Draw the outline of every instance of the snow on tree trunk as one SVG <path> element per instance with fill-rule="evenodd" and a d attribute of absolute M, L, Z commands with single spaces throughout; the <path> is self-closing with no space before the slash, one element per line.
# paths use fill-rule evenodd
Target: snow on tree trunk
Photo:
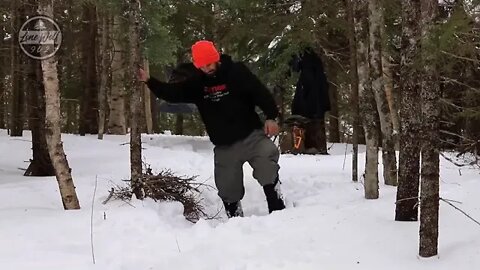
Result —
<path fill-rule="evenodd" d="M 361 128 L 360 124 L 359 99 L 358 97 L 359 93 L 359 83 L 357 59 L 357 41 L 355 35 L 354 0 L 346 0 L 346 4 L 348 24 L 349 53 L 350 61 L 350 73 L 351 100 L 350 104 L 353 109 L 353 133 L 352 140 L 353 146 L 352 169 L 352 180 L 356 183 L 358 180 L 358 150 L 359 132 L 364 133 L 359 129 Z"/>
<path fill-rule="evenodd" d="M 419 162 L 420 148 L 419 143 L 421 122 L 420 115 L 420 76 L 419 72 L 415 67 L 415 63 L 420 55 L 419 53 L 420 29 L 420 5 L 419 1 L 411 0 L 404 0 L 402 3 L 402 24 L 401 67 L 400 84 L 402 96 L 400 112 L 401 122 L 399 167 L 399 180 L 397 192 L 397 199 L 395 215 L 395 220 L 400 221 L 418 221 L 419 174 Z"/>
<path fill-rule="evenodd" d="M 64 208 L 65 210 L 76 209 L 80 209 L 80 207 L 70 169 L 65 155 L 61 139 L 60 120 L 60 95 L 57 68 L 57 58 L 54 56 L 41 61 L 45 91 L 46 113 L 46 120 L 45 124 L 46 132 L 46 136 L 49 153 L 54 167 Z M 53 13 L 52 0 L 39 0 L 39 14 L 53 18 Z"/>
<path fill-rule="evenodd" d="M 142 172 L 141 147 L 141 133 L 140 128 L 142 104 L 142 94 L 143 86 L 137 81 L 136 74 L 137 67 L 141 66 L 142 62 L 139 32 L 140 34 L 140 4 L 138 0 L 130 2 L 128 12 L 130 35 L 130 45 L 129 66 L 128 66 L 130 77 L 128 79 L 129 88 L 131 89 L 130 112 L 131 119 L 130 144 L 131 179 L 132 189 L 138 200 L 144 197 L 140 180 Z"/>
<path fill-rule="evenodd" d="M 434 63 L 435 59 L 436 42 L 432 34 L 432 27 L 436 20 L 438 3 L 437 0 L 421 0 L 422 34 L 422 57 L 423 69 L 421 98 L 422 102 L 422 121 L 423 125 L 422 150 L 422 160 L 420 198 L 420 232 L 419 255 L 423 257 L 431 257 L 438 254 L 438 232 L 439 210 L 439 145 L 440 97 L 440 93 L 439 80 L 436 67 Z"/>
<path fill-rule="evenodd" d="M 369 69 L 368 54 L 369 48 L 368 41 L 368 17 L 367 4 L 364 0 L 357 3 L 356 17 L 357 16 L 358 41 L 357 56 L 359 83 L 360 111 L 366 138 L 366 154 L 365 177 L 364 183 L 365 193 L 365 198 L 370 199 L 377 199 L 379 195 L 378 166 L 378 152 L 379 132 L 380 126 L 375 99 L 369 76 Z"/>
<path fill-rule="evenodd" d="M 124 57 L 121 36 L 122 38 L 120 23 L 121 25 L 121 20 L 118 16 L 114 16 L 113 23 L 113 45 L 114 49 L 113 53 L 112 70 L 112 85 L 109 100 L 109 107 L 110 109 L 108 125 L 108 130 L 110 134 L 124 135 L 126 134 L 125 101 L 125 96 L 124 63 L 123 65 Z"/>
<path fill-rule="evenodd" d="M 383 11 L 379 0 L 369 0 L 368 4 L 369 14 L 369 38 L 370 44 L 369 57 L 371 86 L 373 91 L 380 120 L 382 136 L 382 153 L 384 169 L 384 176 L 385 184 L 396 186 L 397 184 L 397 171 L 395 146 L 392 123 L 390 116 L 390 110 L 386 96 L 384 85 L 382 65 L 382 50 L 381 46 L 382 40 L 381 33 L 381 29 L 383 22 Z"/>

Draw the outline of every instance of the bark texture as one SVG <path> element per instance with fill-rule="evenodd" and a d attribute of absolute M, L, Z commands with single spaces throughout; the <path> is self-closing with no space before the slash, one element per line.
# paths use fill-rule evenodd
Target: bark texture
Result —
<path fill-rule="evenodd" d="M 65 210 L 76 209 L 80 209 L 80 205 L 76 193 L 74 184 L 61 139 L 60 120 L 60 96 L 56 57 L 54 56 L 41 61 L 45 91 L 46 113 L 46 120 L 45 124 L 46 132 L 46 138 L 50 157 L 54 167 L 64 208 Z M 53 0 L 39 0 L 39 14 L 53 18 Z"/>
<path fill-rule="evenodd" d="M 436 20 L 438 3 L 437 0 L 421 0 L 422 34 L 422 57 L 423 69 L 421 98 L 422 102 L 422 113 L 423 135 L 422 146 L 420 202 L 420 232 L 419 255 L 422 257 L 431 257 L 438 254 L 439 199 L 439 147 L 440 97 L 440 90 L 439 79 L 437 75 L 437 69 L 434 63 L 435 59 L 436 41 L 431 30 Z"/>
<path fill-rule="evenodd" d="M 29 86 L 30 91 L 28 92 L 29 118 L 29 126 L 32 136 L 32 149 L 33 157 L 30 161 L 30 164 L 23 176 L 55 176 L 55 170 L 50 158 L 46 139 L 45 118 L 46 113 L 45 108 L 45 92 L 43 84 L 43 79 L 41 63 L 37 60 L 29 59 L 27 69 L 27 76 L 26 81 Z"/>
<path fill-rule="evenodd" d="M 145 114 L 145 118 L 147 133 L 149 134 L 153 134 L 153 119 L 152 114 L 151 99 L 152 97 L 150 89 L 144 85 L 143 84 L 144 102 Z M 146 71 L 149 76 L 149 61 L 146 59 L 144 59 L 143 63 Z"/>
<path fill-rule="evenodd" d="M 355 33 L 354 7 L 355 3 L 353 0 L 345 0 L 346 5 L 348 24 L 349 53 L 350 63 L 350 73 L 351 100 L 350 104 L 353 109 L 353 129 L 352 142 L 353 146 L 352 169 L 352 181 L 357 182 L 358 180 L 358 153 L 359 133 L 363 133 L 361 130 L 359 106 L 359 78 L 358 74 L 357 53 L 357 41 Z"/>
<path fill-rule="evenodd" d="M 382 50 L 382 62 L 384 81 L 386 97 L 388 102 L 392 122 L 394 139 L 399 134 L 400 130 L 400 123 L 398 111 L 397 99 L 395 99 L 395 90 L 393 76 L 393 71 L 391 66 L 392 64 L 389 57 L 387 50 Z"/>
<path fill-rule="evenodd" d="M 24 7 L 17 1 L 12 1 L 12 25 L 13 37 L 11 40 L 11 46 L 10 50 L 11 54 L 10 58 L 11 60 L 11 94 L 11 111 L 10 122 L 11 136 L 17 136 L 21 137 L 23 135 L 24 113 L 24 103 L 25 97 L 24 92 L 22 70 L 22 59 L 24 58 L 23 53 L 19 47 L 18 40 L 18 31 L 23 23 L 24 11 Z"/>
<path fill-rule="evenodd" d="M 124 75 L 124 62 L 125 58 L 122 44 L 121 35 L 120 19 L 118 16 L 114 16 L 113 21 L 113 48 L 112 75 L 112 87 L 109 99 L 109 109 L 110 107 L 108 126 L 108 130 L 110 134 L 125 135 L 126 133 L 126 128 L 125 95 L 126 95 Z"/>
<path fill-rule="evenodd" d="M 100 30 L 101 32 L 100 47 L 99 54 L 101 62 L 100 73 L 100 82 L 98 94 L 98 101 L 99 105 L 98 114 L 98 139 L 102 139 L 105 132 L 105 127 L 107 107 L 107 89 L 111 70 L 110 68 L 111 56 L 109 43 L 110 41 L 110 27 L 109 14 L 105 13 L 101 15 L 101 26 Z"/>
<path fill-rule="evenodd" d="M 369 49 L 368 28 L 368 3 L 365 1 L 359 1 L 357 4 L 356 16 L 357 20 L 358 38 L 357 56 L 359 83 L 360 111 L 361 117 L 363 121 L 363 125 L 366 139 L 366 153 L 365 178 L 364 182 L 365 194 L 365 199 L 377 199 L 379 195 L 378 164 L 378 150 L 380 134 L 379 132 L 380 126 L 374 94 L 372 88 L 371 81 L 369 77 L 369 60 L 368 53 Z"/>
<path fill-rule="evenodd" d="M 141 152 L 141 123 L 141 110 L 143 109 L 142 96 L 142 90 L 144 91 L 142 84 L 137 81 L 136 74 L 137 67 L 142 65 L 142 61 L 140 43 L 140 5 L 139 0 L 129 2 L 128 13 L 130 36 L 131 37 L 130 42 L 129 69 L 131 74 L 128 81 L 131 90 L 130 109 L 131 123 L 130 140 L 130 151 L 131 173 L 131 178 L 132 188 L 134 193 L 138 199 L 143 199 L 144 197 L 141 181 L 142 167 Z"/>
<path fill-rule="evenodd" d="M 87 133 L 92 134 L 98 133 L 98 101 L 97 64 L 96 60 L 97 42 L 97 29 L 96 8 L 94 4 L 90 3 L 85 3 L 83 6 L 83 22 L 82 33 L 83 39 L 82 46 L 82 69 L 83 85 L 82 100 L 80 106 L 80 117 L 79 134 L 83 136 Z"/>
<path fill-rule="evenodd" d="M 399 167 L 399 172 L 396 209 L 395 214 L 395 220 L 400 221 L 418 221 L 419 175 L 420 165 L 419 161 L 420 155 L 420 145 L 419 141 L 421 124 L 420 113 L 421 109 L 420 104 L 420 76 L 418 71 L 415 67 L 415 62 L 420 55 L 420 36 L 421 32 L 419 23 L 420 19 L 420 2 L 417 0 L 404 0 L 402 3 L 402 22 L 401 63 L 400 87 L 402 96 L 400 112 L 401 122 Z"/>
<path fill-rule="evenodd" d="M 384 180 L 386 185 L 397 186 L 397 169 L 395 147 L 395 143 L 393 135 L 393 128 L 390 114 L 390 110 L 387 99 L 384 86 L 384 79 L 382 67 L 382 41 L 381 30 L 383 23 L 383 10 L 379 0 L 369 0 L 368 4 L 369 16 L 369 49 L 369 72 L 372 88 L 375 98 L 377 111 L 379 116 L 382 136 L 382 152 L 384 172 Z"/>

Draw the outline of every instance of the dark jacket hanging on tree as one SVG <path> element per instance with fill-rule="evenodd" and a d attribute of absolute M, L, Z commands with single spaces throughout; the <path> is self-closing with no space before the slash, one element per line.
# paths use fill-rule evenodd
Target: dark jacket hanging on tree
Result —
<path fill-rule="evenodd" d="M 311 119 L 323 119 L 326 112 L 330 110 L 330 103 L 328 89 L 328 84 L 321 59 L 311 48 L 306 48 L 300 56 L 295 56 L 293 60 L 290 63 L 291 68 L 295 71 L 300 71 L 299 79 L 296 86 L 296 90 L 292 104 L 292 115 L 299 115 Z"/>

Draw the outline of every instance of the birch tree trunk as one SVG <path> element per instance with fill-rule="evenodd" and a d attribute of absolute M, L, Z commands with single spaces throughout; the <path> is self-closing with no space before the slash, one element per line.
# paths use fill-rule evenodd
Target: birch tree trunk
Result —
<path fill-rule="evenodd" d="M 108 80 L 110 73 L 110 62 L 111 58 L 109 42 L 110 30 L 109 14 L 106 12 L 101 14 L 101 27 L 100 54 L 101 63 L 100 74 L 100 85 L 98 93 L 98 100 L 99 104 L 98 115 L 98 139 L 102 140 L 105 131 L 105 127 L 107 104 L 107 92 Z"/>
<path fill-rule="evenodd" d="M 398 112 L 398 108 L 395 97 L 394 92 L 395 90 L 393 76 L 393 71 L 391 67 L 391 63 L 390 58 L 387 51 L 382 49 L 382 64 L 384 83 L 386 96 L 388 104 L 390 110 L 390 114 L 392 122 L 394 139 L 396 135 L 398 135 L 400 131 L 400 124 Z"/>
<path fill-rule="evenodd" d="M 419 71 L 415 67 L 415 63 L 420 55 L 420 2 L 415 0 L 404 0 L 402 3 L 402 18 L 401 75 L 400 85 L 402 95 L 400 112 L 401 122 L 399 167 L 399 172 L 395 218 L 396 221 L 418 221 L 419 168 L 420 147 L 419 143 L 421 122 L 420 115 L 421 108 L 419 100 L 420 94 L 420 83 L 421 81 Z"/>
<path fill-rule="evenodd" d="M 109 99 L 109 107 L 110 109 L 108 125 L 108 130 L 110 134 L 124 135 L 126 134 L 125 99 L 124 61 L 124 55 L 120 32 L 121 34 L 120 20 L 118 16 L 114 16 L 113 21 L 113 45 L 112 78 L 112 87 Z"/>
<path fill-rule="evenodd" d="M 131 118 L 130 147 L 131 177 L 132 189 L 138 200 L 144 198 L 141 180 L 142 171 L 141 148 L 141 144 L 140 117 L 143 106 L 142 99 L 142 90 L 145 90 L 141 84 L 137 81 L 136 74 L 137 67 L 141 66 L 142 62 L 140 39 L 140 6 L 139 0 L 134 0 L 129 3 L 129 25 L 131 41 L 130 56 L 130 64 L 128 68 L 130 71 L 130 77 L 128 78 L 128 82 L 132 91 L 130 103 Z"/>
<path fill-rule="evenodd" d="M 382 50 L 381 46 L 382 40 L 381 33 L 381 29 L 383 22 L 383 9 L 380 4 L 380 0 L 369 0 L 368 4 L 369 14 L 369 37 L 370 44 L 369 57 L 371 86 L 373 91 L 380 120 L 382 136 L 382 151 L 384 170 L 384 180 L 386 185 L 397 186 L 397 169 L 395 147 L 395 143 L 393 135 L 393 130 L 389 107 L 385 92 L 382 67 Z"/>
<path fill-rule="evenodd" d="M 358 180 L 358 147 L 360 128 L 361 129 L 359 115 L 360 117 L 359 106 L 359 80 L 357 60 L 357 42 L 355 34 L 355 25 L 354 8 L 355 2 L 352 0 L 346 0 L 345 2 L 347 11 L 348 29 L 349 48 L 350 68 L 350 76 L 351 98 L 350 105 L 353 110 L 353 131 L 352 140 L 353 146 L 352 169 L 352 181 L 357 182 Z"/>
<path fill-rule="evenodd" d="M 68 164 L 61 139 L 60 120 L 60 97 L 57 67 L 57 60 L 55 55 L 51 57 L 41 61 L 45 91 L 46 113 L 46 120 L 45 124 L 46 132 L 46 136 L 49 153 L 54 167 L 64 208 L 65 210 L 76 209 L 80 209 L 80 205 L 77 197 L 73 180 L 71 175 L 71 171 Z M 39 0 L 39 14 L 53 18 L 53 0 Z"/>
<path fill-rule="evenodd" d="M 367 1 L 358 1 L 356 16 L 358 20 L 357 25 L 358 33 L 358 57 L 357 61 L 358 65 L 360 108 L 360 110 L 366 137 L 366 155 L 365 178 L 364 182 L 365 194 L 365 199 L 377 199 L 379 195 L 378 166 L 378 157 L 379 127 L 380 127 L 376 104 L 374 95 L 369 77 L 369 70 L 368 53 L 369 49 L 368 40 L 368 10 Z"/>
<path fill-rule="evenodd" d="M 436 41 L 433 36 L 432 29 L 437 17 L 438 0 L 421 0 L 422 34 L 422 58 L 424 73 L 422 77 L 422 91 L 421 89 L 423 134 L 422 146 L 420 202 L 420 232 L 419 255 L 422 257 L 431 257 L 438 254 L 438 233 L 439 211 L 439 145 L 440 95 L 439 79 L 437 73 L 437 68 L 434 63 L 435 59 Z"/>

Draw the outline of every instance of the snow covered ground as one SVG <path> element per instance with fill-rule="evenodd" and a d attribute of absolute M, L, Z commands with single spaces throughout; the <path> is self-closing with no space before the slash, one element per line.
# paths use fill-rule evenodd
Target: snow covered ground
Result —
<path fill-rule="evenodd" d="M 102 204 L 113 184 L 129 177 L 129 149 L 127 136 L 107 136 L 103 142 L 92 136 L 63 135 L 64 145 L 76 186 L 82 209 L 75 211 L 63 211 L 55 177 L 33 178 L 21 176 L 31 155 L 31 145 L 29 132 L 22 138 L 9 138 L 4 130 L 0 131 L 0 270 L 31 270 L 90 269 L 113 270 L 182 269 L 233 269 L 237 270 L 258 269 L 392 270 L 397 269 L 473 270 L 480 269 L 480 227 L 467 219 L 448 205 L 441 203 L 440 231 L 440 255 L 434 258 L 422 259 L 418 258 L 418 223 L 401 223 L 393 221 L 395 205 L 395 188 L 381 185 L 381 199 L 368 201 L 363 198 L 363 185 L 350 182 L 351 149 L 343 144 L 333 145 L 329 156 L 304 156 L 282 155 L 280 161 L 284 195 L 297 206 L 268 215 L 262 189 L 251 176 L 251 168 L 245 164 L 246 197 L 242 201 L 246 217 L 227 220 L 223 212 L 220 220 L 202 220 L 194 225 L 184 219 L 182 206 L 177 203 L 156 203 L 152 201 L 133 201 L 131 205 L 119 201 Z M 184 175 L 199 175 L 198 180 L 213 185 L 213 162 L 212 146 L 207 138 L 158 135 L 143 135 L 145 161 L 158 170 L 165 168 Z M 442 159 L 441 168 L 441 197 L 463 202 L 459 206 L 476 218 L 480 218 L 480 171 L 467 168 L 459 169 Z M 215 190 L 205 190 L 203 194 L 207 211 L 214 214 L 222 207 Z M 92 263 L 90 224 L 92 201 L 96 176 L 98 185 L 94 206 L 93 237 L 96 265 Z M 365 157 L 361 147 L 361 165 Z"/>

